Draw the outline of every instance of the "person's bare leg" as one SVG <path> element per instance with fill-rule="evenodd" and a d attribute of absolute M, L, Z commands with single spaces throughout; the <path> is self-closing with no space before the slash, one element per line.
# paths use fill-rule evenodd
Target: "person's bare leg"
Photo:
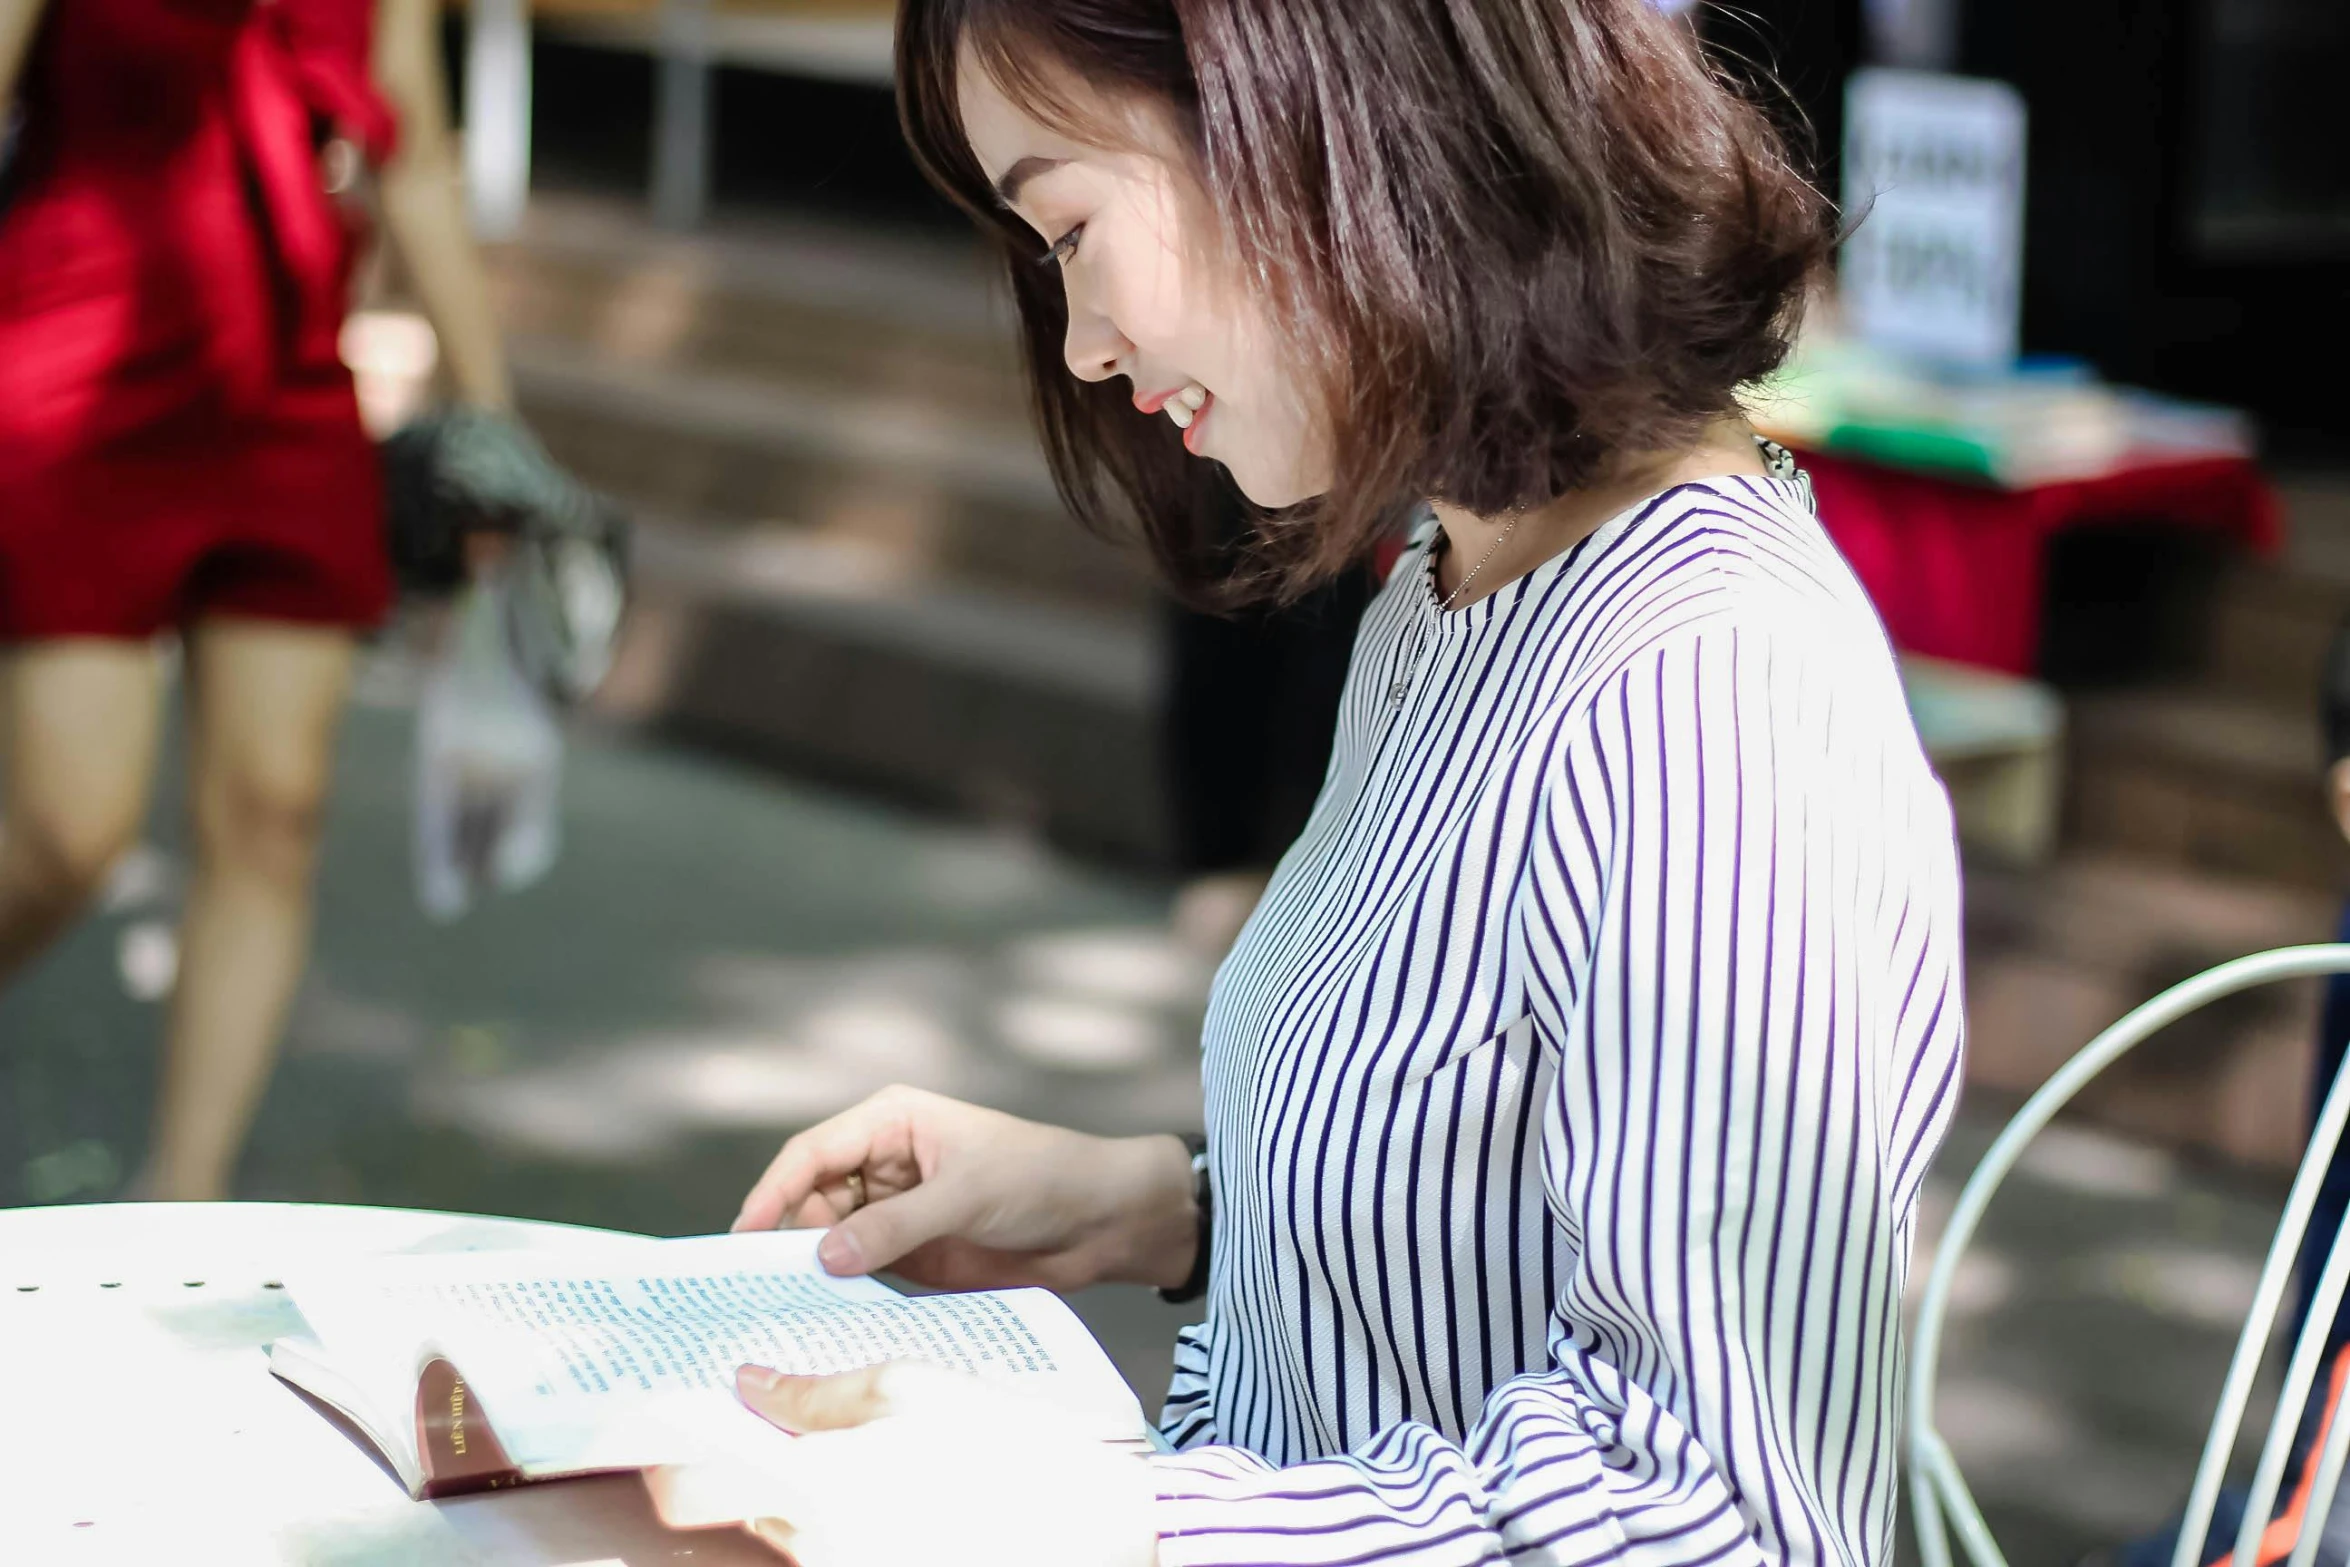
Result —
<path fill-rule="evenodd" d="M 9 980 L 81 913 L 143 824 L 152 779 L 160 721 L 159 662 L 146 642 L 63 639 L 22 645 L 0 654 L 0 855 L 0 984 Z"/>
<path fill-rule="evenodd" d="M 215 1200 L 225 1197 L 277 1053 L 285 1017 L 309 953 L 312 877 L 332 768 L 333 745 L 352 667 L 352 639 L 341 631 L 241 620 L 204 622 L 189 638 L 191 792 L 197 854 L 187 907 L 145 1195 L 164 1200 Z"/>

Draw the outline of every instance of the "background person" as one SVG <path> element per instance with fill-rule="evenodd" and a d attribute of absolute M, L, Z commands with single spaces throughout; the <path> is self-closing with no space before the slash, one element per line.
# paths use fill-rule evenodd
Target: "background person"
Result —
<path fill-rule="evenodd" d="M 889 1092 L 786 1143 L 737 1223 L 827 1225 L 825 1264 L 954 1286 L 1130 1280 L 1207 1291 L 1207 1320 L 1180 1339 L 1161 1430 L 1178 1449 L 1114 1489 L 1064 1445 L 998 1438 L 900 1402 L 887 1371 L 811 1381 L 744 1372 L 745 1399 L 806 1436 L 776 1460 L 802 1567 L 933 1559 L 1039 1564 L 1018 1522 L 1060 1508 L 1082 1474 L 1095 1534 L 1049 1561 L 1859 1563 L 1889 1560 L 1896 1497 L 1899 1310 L 1919 1187 L 1955 1103 L 1962 1032 L 1957 867 L 1947 803 L 1918 746 L 1882 626 L 1810 510 L 1806 484 L 1741 424 L 1733 391 L 1776 365 L 1831 219 L 1763 121 L 1646 0 L 909 0 L 900 13 L 899 91 L 918 155 L 1008 248 L 1050 457 L 1080 511 L 1127 496 L 1180 584 L 1213 555 L 1198 503 L 1205 463 L 1220 464 L 1261 513 L 1249 577 L 1290 594 L 1358 562 L 1404 510 L 1432 503 L 1360 627 L 1323 794 L 1216 980 L 1203 1048 L 1208 1140 L 1196 1173 L 1175 1138 L 1094 1139 L 912 1091 Z M 985 1508 L 907 1509 L 902 1497 L 982 1497 Z"/>
<path fill-rule="evenodd" d="M 433 0 L 0 0 L 0 102 L 14 97 L 22 119 L 0 215 L 0 752 L 0 980 L 24 965 L 80 913 L 144 821 L 162 716 L 155 637 L 176 630 L 186 646 L 195 855 L 145 1195 L 193 1199 L 225 1196 L 308 951 L 313 867 L 355 633 L 378 622 L 393 589 L 383 547 L 382 480 L 336 345 L 363 230 L 358 192 L 375 166 L 383 222 L 434 325 L 460 396 L 496 408 L 511 400 L 493 316 L 458 196 Z"/>

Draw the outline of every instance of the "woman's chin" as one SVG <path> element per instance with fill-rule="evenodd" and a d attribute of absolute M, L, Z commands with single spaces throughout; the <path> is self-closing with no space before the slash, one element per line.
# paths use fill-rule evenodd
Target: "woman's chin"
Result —
<path fill-rule="evenodd" d="M 1227 467 L 1235 486 L 1252 505 L 1265 511 L 1276 511 L 1305 504 L 1326 492 L 1327 484 L 1314 484 L 1295 472 L 1270 472 L 1246 461 L 1217 457 Z"/>

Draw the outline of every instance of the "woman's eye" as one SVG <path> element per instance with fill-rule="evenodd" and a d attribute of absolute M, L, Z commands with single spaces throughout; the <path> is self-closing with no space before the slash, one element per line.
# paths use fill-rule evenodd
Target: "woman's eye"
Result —
<path fill-rule="evenodd" d="M 1076 252 L 1085 226 L 1081 223 L 1070 228 L 1052 243 L 1041 259 L 1044 264 L 1065 264 Z"/>

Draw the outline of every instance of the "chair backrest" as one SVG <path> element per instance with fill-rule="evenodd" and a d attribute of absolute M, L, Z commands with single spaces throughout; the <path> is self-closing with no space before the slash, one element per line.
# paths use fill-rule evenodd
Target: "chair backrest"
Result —
<path fill-rule="evenodd" d="M 2005 1567 L 2005 1561 L 1934 1422 L 1934 1392 L 1943 1332 L 1959 1262 L 1991 1199 L 2034 1136 L 2101 1071 L 2144 1039 L 2190 1012 L 2239 991 L 2284 979 L 2350 973 L 2350 944 L 2286 948 L 2238 958 L 2170 988 L 2108 1027 L 2044 1084 L 2013 1117 L 1967 1180 L 1945 1228 L 1920 1303 L 1913 1339 L 1908 1410 L 1912 1508 L 1922 1567 L 1950 1567 L 1953 1531 L 1975 1567 Z M 2338 1075 L 2325 1100 L 2263 1267 L 2190 1491 L 2171 1567 L 2203 1567 L 2215 1504 L 2263 1355 L 2275 1329 L 2326 1169 L 2350 1119 L 2350 1071 Z M 2287 1366 L 2284 1388 L 2255 1472 L 2251 1496 L 2229 1558 L 2230 1567 L 2255 1567 L 2260 1538 L 2273 1510 L 2328 1335 L 2350 1280 L 2350 1251 L 2336 1235 Z M 2350 1457 L 2350 1420 L 2335 1420 L 2314 1460 L 2309 1494 L 2329 1500 Z M 2287 1567 L 2311 1567 L 2321 1537 L 2326 1505 L 2321 1502 L 2301 1532 Z"/>

